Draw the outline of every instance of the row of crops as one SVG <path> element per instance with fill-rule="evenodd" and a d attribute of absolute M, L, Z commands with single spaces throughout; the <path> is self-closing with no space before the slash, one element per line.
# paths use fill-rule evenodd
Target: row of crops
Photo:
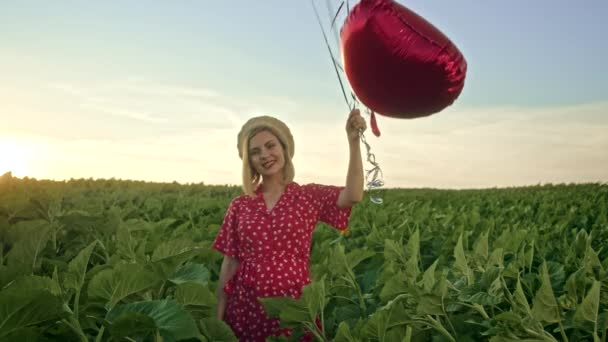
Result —
<path fill-rule="evenodd" d="M 354 208 L 349 229 L 344 235 L 322 223 L 316 228 L 311 256 L 313 283 L 306 287 L 300 301 L 283 298 L 261 299 L 268 312 L 295 329 L 294 340 L 305 329 L 312 329 L 317 339 L 337 341 L 605 341 L 608 322 L 608 184 L 560 184 L 514 188 L 475 190 L 396 189 L 379 191 L 386 204 L 376 205 L 366 200 Z M 210 248 L 231 198 L 241 193 L 239 187 L 148 183 L 135 181 L 83 179 L 59 182 L 15 178 L 8 174 L 0 177 L 0 340 L 5 341 L 235 341 L 228 326 L 215 318 L 215 292 L 222 256 Z M 322 330 L 314 322 L 319 316 Z"/>

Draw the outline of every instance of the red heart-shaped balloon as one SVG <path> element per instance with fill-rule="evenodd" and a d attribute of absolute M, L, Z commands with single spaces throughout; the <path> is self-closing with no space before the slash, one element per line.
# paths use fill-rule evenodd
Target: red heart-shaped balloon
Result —
<path fill-rule="evenodd" d="M 456 46 L 441 32 L 429 22 L 404 6 L 392 0 L 361 0 L 349 13 L 341 30 L 341 44 L 342 63 L 349 82 L 355 94 L 364 105 L 381 115 L 398 118 L 413 118 L 431 115 L 440 111 L 454 102 L 463 90 L 467 67 L 466 60 Z"/>

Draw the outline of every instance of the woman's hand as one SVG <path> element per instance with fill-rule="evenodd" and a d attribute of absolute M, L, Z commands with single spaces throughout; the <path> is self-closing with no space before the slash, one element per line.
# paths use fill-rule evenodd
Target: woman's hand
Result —
<path fill-rule="evenodd" d="M 360 109 L 353 109 L 350 113 L 346 125 L 346 130 L 349 143 L 358 142 L 359 140 L 359 131 L 364 132 L 367 127 L 366 122 L 360 114 Z"/>

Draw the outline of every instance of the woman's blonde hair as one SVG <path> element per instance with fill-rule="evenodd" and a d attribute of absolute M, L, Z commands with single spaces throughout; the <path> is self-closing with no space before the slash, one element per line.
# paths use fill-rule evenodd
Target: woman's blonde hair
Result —
<path fill-rule="evenodd" d="M 262 181 L 262 177 L 251 165 L 249 155 L 249 142 L 255 135 L 261 132 L 266 131 L 274 135 L 280 143 L 283 149 L 285 163 L 283 169 L 283 180 L 285 184 L 291 183 L 295 176 L 295 169 L 292 161 L 293 147 L 293 139 L 290 133 L 286 136 L 285 132 L 281 132 L 271 125 L 260 124 L 252 127 L 239 135 L 240 144 L 239 149 L 242 160 L 242 186 L 244 193 L 250 196 L 255 196 L 255 190 Z"/>

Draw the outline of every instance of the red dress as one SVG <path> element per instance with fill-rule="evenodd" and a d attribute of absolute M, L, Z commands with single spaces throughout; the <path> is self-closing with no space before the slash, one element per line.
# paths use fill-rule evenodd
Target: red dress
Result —
<path fill-rule="evenodd" d="M 315 184 L 300 185 L 293 182 L 287 185 L 284 192 L 272 210 L 268 211 L 260 189 L 256 190 L 256 198 L 245 195 L 238 196 L 230 203 L 222 225 L 214 243 L 213 247 L 222 253 L 240 260 L 240 267 L 223 289 L 227 294 L 227 304 L 224 319 L 241 341 L 265 341 L 266 337 L 282 333 L 289 334 L 288 330 L 280 328 L 278 319 L 267 317 L 262 306 L 255 298 L 260 297 L 290 296 L 296 299 L 300 298 L 302 287 L 310 282 L 309 258 L 313 231 L 319 221 L 326 223 L 339 230 L 346 230 L 352 208 L 338 208 L 336 204 L 339 194 L 343 187 Z"/>

